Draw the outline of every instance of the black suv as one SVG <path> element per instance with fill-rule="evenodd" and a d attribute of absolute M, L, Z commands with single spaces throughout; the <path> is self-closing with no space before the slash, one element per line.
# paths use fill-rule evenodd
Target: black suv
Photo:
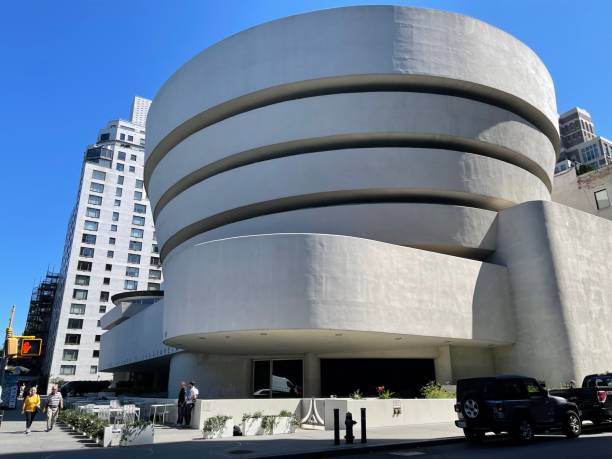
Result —
<path fill-rule="evenodd" d="M 535 379 L 521 376 L 500 376 L 493 377 L 465 379 L 457 381 L 457 402 L 454 406 L 460 420 L 455 421 L 456 426 L 462 428 L 467 439 L 473 442 L 481 441 L 486 432 L 502 433 L 507 432 L 518 441 L 525 442 L 531 441 L 536 433 L 558 430 L 562 432 L 569 438 L 578 437 L 582 431 L 582 423 L 578 406 L 563 398 L 551 396 Z"/>

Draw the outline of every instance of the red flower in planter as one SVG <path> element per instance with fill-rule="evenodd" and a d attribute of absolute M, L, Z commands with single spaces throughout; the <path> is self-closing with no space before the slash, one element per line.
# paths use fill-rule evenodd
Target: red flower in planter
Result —
<path fill-rule="evenodd" d="M 383 386 L 379 386 L 375 389 L 379 392 L 381 392 L 385 390 L 385 387 Z"/>

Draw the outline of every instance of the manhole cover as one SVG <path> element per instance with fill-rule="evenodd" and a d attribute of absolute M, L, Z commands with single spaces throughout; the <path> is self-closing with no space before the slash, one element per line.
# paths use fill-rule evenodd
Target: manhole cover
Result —
<path fill-rule="evenodd" d="M 231 450 L 227 452 L 230 454 L 239 455 L 246 454 L 250 454 L 254 452 L 253 450 L 239 449 L 235 450 Z"/>

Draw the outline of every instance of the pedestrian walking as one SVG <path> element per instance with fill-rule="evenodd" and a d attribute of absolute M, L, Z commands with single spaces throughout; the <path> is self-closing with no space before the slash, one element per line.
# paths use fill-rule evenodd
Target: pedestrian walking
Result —
<path fill-rule="evenodd" d="M 57 385 L 52 385 L 50 394 L 47 397 L 45 405 L 43 412 L 47 414 L 47 424 L 46 433 L 52 430 L 54 426 L 58 416 L 60 410 L 63 409 L 63 399 L 62 395 L 59 391 Z"/>
<path fill-rule="evenodd" d="M 193 409 L 196 401 L 199 395 L 199 390 L 198 390 L 194 381 L 191 381 L 188 385 L 186 390 L 185 397 L 185 410 L 184 414 L 185 426 L 189 427 L 191 423 L 191 418 Z"/>
<path fill-rule="evenodd" d="M 186 384 L 183 380 L 180 384 L 180 389 L 178 395 L 177 411 L 178 415 L 177 416 L 177 426 L 180 426 L 184 421 L 185 402 L 186 388 Z"/>
<path fill-rule="evenodd" d="M 37 392 L 37 387 L 31 387 L 29 391 L 29 395 L 25 397 L 22 406 L 22 414 L 25 414 L 26 422 L 26 429 L 25 434 L 29 436 L 31 426 L 37 413 L 40 408 L 40 398 Z"/>

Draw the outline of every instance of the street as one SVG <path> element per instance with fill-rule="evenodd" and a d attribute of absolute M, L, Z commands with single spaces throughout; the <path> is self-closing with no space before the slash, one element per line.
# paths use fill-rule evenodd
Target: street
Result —
<path fill-rule="evenodd" d="M 463 442 L 439 446 L 419 448 L 410 448 L 367 453 L 350 457 L 358 459 L 373 459 L 378 458 L 390 459 L 404 457 L 443 458 L 461 459 L 490 458 L 500 459 L 521 457 L 521 459 L 550 458 L 560 458 L 564 459 L 585 458 L 593 459 L 604 458 L 608 459 L 612 458 L 612 429 L 609 425 L 606 429 L 596 429 L 585 426 L 585 433 L 577 439 L 569 440 L 562 436 L 537 436 L 533 444 L 525 445 L 518 445 L 514 443 L 507 437 L 498 438 L 490 437 L 481 445 L 475 445 Z"/>

